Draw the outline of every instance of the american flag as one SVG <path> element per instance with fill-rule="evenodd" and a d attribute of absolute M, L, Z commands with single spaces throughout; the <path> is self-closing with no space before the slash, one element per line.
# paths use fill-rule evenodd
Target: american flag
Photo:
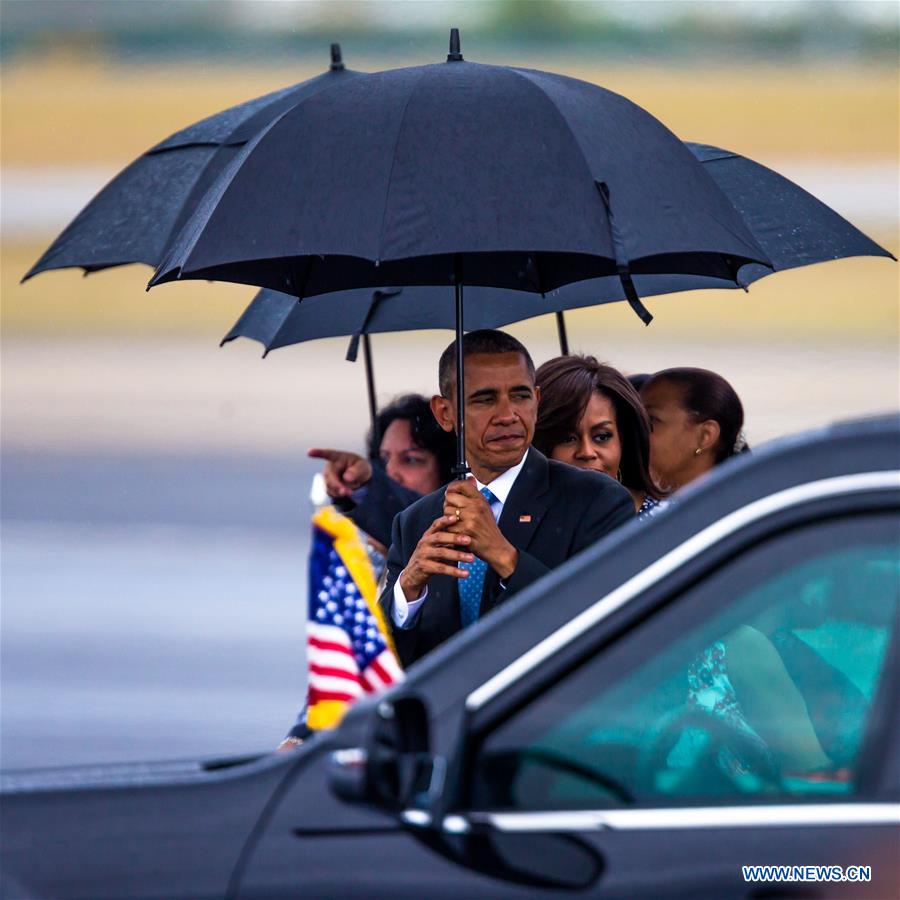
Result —
<path fill-rule="evenodd" d="M 331 507 L 325 507 L 314 515 L 309 571 L 309 612 L 307 626 L 308 690 L 307 724 L 311 729 L 318 730 L 334 727 L 341 719 L 348 706 L 360 696 L 375 693 L 403 679 L 404 675 L 391 646 L 389 635 L 378 604 L 375 574 L 358 531 L 351 521 Z"/>

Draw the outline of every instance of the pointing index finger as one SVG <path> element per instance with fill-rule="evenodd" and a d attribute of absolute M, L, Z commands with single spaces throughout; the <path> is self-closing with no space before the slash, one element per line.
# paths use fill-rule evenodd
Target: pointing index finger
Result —
<path fill-rule="evenodd" d="M 343 453 L 339 450 L 327 448 L 310 448 L 307 452 L 308 457 L 324 459 L 330 461 L 336 461 Z"/>

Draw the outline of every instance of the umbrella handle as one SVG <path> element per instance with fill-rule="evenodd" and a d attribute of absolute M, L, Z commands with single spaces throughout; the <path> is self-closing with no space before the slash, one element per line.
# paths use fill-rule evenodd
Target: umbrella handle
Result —
<path fill-rule="evenodd" d="M 457 426 L 456 430 L 457 446 L 457 457 L 453 472 L 457 479 L 464 481 L 470 470 L 466 462 L 465 440 L 464 365 L 463 339 L 464 333 L 464 287 L 462 281 L 462 269 L 459 255 L 454 255 L 454 272 L 456 315 L 456 398 Z"/>
<path fill-rule="evenodd" d="M 379 448 L 382 435 L 379 432 L 372 356 L 371 351 L 370 337 L 367 333 L 362 335 L 364 361 L 367 385 L 367 393 L 371 424 L 372 437 L 372 445 Z"/>

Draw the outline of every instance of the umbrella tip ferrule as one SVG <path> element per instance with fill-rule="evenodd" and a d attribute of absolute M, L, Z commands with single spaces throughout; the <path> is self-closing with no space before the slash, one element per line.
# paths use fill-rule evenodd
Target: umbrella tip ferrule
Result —
<path fill-rule="evenodd" d="M 332 43 L 330 49 L 331 62 L 330 67 L 330 71 L 344 71 L 344 64 L 342 58 L 342 53 L 340 43 Z"/>
<path fill-rule="evenodd" d="M 456 61 L 463 61 L 463 57 L 460 50 L 459 28 L 451 28 L 449 50 L 447 57 L 447 62 Z"/>

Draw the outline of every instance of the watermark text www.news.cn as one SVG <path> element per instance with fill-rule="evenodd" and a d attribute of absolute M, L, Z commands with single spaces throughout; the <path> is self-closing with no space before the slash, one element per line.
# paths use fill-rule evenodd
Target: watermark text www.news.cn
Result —
<path fill-rule="evenodd" d="M 845 867 L 834 865 L 823 866 L 817 865 L 748 865 L 742 867 L 744 882 L 870 882 L 872 877 L 872 866 L 849 866 Z"/>

